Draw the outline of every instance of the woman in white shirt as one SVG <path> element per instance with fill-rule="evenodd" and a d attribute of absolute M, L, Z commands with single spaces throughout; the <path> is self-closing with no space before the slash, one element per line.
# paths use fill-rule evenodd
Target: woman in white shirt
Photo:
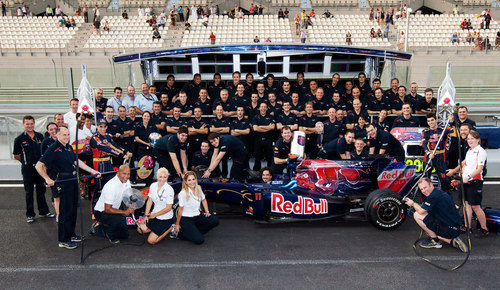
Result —
<path fill-rule="evenodd" d="M 180 239 L 190 241 L 196 244 L 201 244 L 205 241 L 203 235 L 219 224 L 219 220 L 216 216 L 212 216 L 209 211 L 207 202 L 200 186 L 198 185 L 195 172 L 189 171 L 184 175 L 181 192 L 178 194 L 179 202 L 179 207 L 177 213 L 177 219 L 174 230 Z M 200 204 L 202 204 L 204 210 L 203 214 L 200 214 Z"/>
<path fill-rule="evenodd" d="M 150 233 L 147 240 L 149 244 L 155 244 L 162 240 L 165 236 L 171 232 L 174 221 L 172 207 L 174 199 L 174 190 L 167 182 L 169 175 L 168 170 L 162 167 L 157 171 L 157 182 L 151 184 L 146 205 L 145 214 L 145 218 L 141 221 L 137 230 L 140 234 L 145 233 Z M 153 210 L 151 211 L 153 204 L 154 204 Z"/>
<path fill-rule="evenodd" d="M 489 232 L 487 227 L 485 214 L 481 207 L 483 186 L 483 172 L 487 156 L 486 152 L 480 145 L 481 140 L 479 132 L 471 131 L 467 138 L 467 142 L 470 148 L 467 152 L 463 165 L 462 177 L 464 182 L 466 206 L 468 223 L 466 223 L 469 227 L 471 226 L 472 210 L 474 211 L 481 226 L 481 228 L 477 234 L 478 237 L 482 237 L 488 235 Z"/>

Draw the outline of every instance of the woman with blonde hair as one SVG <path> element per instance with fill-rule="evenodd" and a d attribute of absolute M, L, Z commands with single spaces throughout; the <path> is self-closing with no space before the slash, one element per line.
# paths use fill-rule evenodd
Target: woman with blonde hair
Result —
<path fill-rule="evenodd" d="M 150 233 L 147 240 L 149 244 L 155 244 L 162 240 L 165 236 L 171 232 L 174 221 L 172 208 L 174 199 L 174 190 L 167 182 L 169 175 L 168 170 L 162 167 L 157 172 L 157 179 L 158 181 L 151 184 L 146 205 L 145 213 L 145 217 L 139 224 L 137 231 L 140 233 Z M 151 210 L 153 204 L 155 205 L 152 211 Z"/>
<path fill-rule="evenodd" d="M 178 195 L 179 203 L 179 207 L 177 213 L 177 219 L 174 230 L 180 239 L 190 241 L 196 244 L 201 244 L 205 241 L 203 235 L 219 224 L 219 220 L 216 216 L 212 216 L 209 211 L 207 202 L 200 186 L 198 185 L 195 172 L 189 170 L 183 177 L 182 189 Z M 203 205 L 204 212 L 200 214 L 200 204 Z"/>

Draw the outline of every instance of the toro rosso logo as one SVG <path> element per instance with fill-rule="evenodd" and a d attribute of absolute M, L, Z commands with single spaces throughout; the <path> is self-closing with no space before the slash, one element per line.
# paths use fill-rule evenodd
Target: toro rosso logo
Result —
<path fill-rule="evenodd" d="M 294 202 L 289 201 L 284 199 L 283 195 L 279 193 L 271 193 L 271 211 L 275 213 L 294 214 L 302 215 L 319 214 L 328 214 L 328 204 L 326 199 L 319 199 L 319 203 L 315 203 L 314 199 L 306 197 L 298 196 L 298 201 Z"/>
<path fill-rule="evenodd" d="M 304 146 L 305 144 L 305 137 L 303 136 L 298 136 L 298 140 L 297 138 L 298 143 L 300 146 Z"/>

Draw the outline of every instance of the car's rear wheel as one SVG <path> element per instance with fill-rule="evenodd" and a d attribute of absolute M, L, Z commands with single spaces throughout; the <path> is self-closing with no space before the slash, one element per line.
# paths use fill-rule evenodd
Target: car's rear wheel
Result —
<path fill-rule="evenodd" d="M 390 189 L 378 189 L 369 194 L 365 202 L 365 214 L 370 223 L 379 229 L 384 230 L 393 230 L 402 224 L 406 218 L 406 207 L 400 196 Z"/>

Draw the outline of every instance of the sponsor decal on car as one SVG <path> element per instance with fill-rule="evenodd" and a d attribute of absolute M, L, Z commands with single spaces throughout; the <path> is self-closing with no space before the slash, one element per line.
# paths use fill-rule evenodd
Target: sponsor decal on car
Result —
<path fill-rule="evenodd" d="M 286 200 L 282 194 L 278 193 L 271 193 L 271 211 L 275 213 L 294 214 L 304 215 L 319 214 L 328 214 L 328 203 L 326 199 L 319 199 L 319 203 L 317 203 L 311 198 L 299 196 L 297 201 L 293 202 Z"/>

